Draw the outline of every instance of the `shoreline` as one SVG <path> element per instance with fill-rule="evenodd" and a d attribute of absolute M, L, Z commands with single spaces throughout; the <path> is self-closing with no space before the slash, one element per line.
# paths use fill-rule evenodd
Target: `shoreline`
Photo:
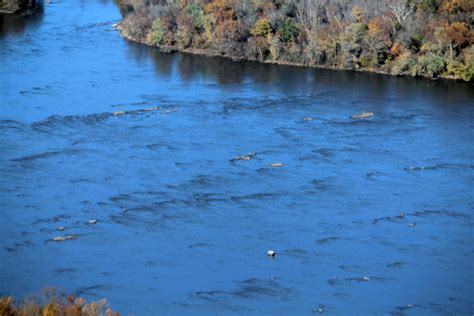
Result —
<path fill-rule="evenodd" d="M 156 48 L 163 53 L 173 53 L 177 52 L 208 57 L 219 57 L 229 59 L 236 62 L 248 61 L 257 62 L 263 64 L 268 64 L 289 66 L 313 68 L 314 69 L 325 69 L 339 71 L 345 71 L 365 73 L 371 73 L 389 76 L 392 77 L 401 77 L 421 78 L 434 81 L 439 79 L 472 84 L 472 83 L 461 79 L 457 79 L 453 76 L 443 76 L 441 75 L 436 77 L 428 76 L 414 76 L 408 73 L 397 75 L 393 75 L 390 73 L 380 69 L 367 68 L 351 69 L 339 66 L 317 65 L 312 65 L 301 63 L 278 60 L 263 60 L 238 57 L 220 53 L 217 51 L 211 49 L 193 48 L 180 49 L 174 46 L 155 45 L 146 40 L 141 40 L 127 34 L 119 22 L 111 26 L 119 32 L 121 37 L 127 40 L 150 47 Z"/>

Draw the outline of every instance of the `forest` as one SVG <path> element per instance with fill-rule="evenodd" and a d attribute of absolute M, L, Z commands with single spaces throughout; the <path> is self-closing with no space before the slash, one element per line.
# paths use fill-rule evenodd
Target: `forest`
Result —
<path fill-rule="evenodd" d="M 159 47 L 165 51 L 179 50 L 210 55 L 219 55 L 239 60 L 254 60 L 269 62 L 388 73 L 396 76 L 403 75 L 451 78 L 467 81 L 474 81 L 474 35 L 473 24 L 474 0 L 384 0 L 376 1 L 354 0 L 274 0 L 270 1 L 256 0 L 117 0 L 125 17 L 120 24 L 121 33 L 127 38 Z"/>

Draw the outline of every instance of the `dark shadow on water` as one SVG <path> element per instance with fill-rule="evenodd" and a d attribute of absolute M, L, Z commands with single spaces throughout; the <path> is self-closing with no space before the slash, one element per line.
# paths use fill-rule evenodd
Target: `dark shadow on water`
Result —
<path fill-rule="evenodd" d="M 16 14 L 0 14 L 0 39 L 10 34 L 18 36 L 24 33 L 27 28 L 35 28 L 42 23 L 44 15 L 44 7 L 40 4 L 35 11 L 33 15 L 26 18 Z"/>
<path fill-rule="evenodd" d="M 339 70 L 271 64 L 266 64 L 250 61 L 235 61 L 222 57 L 211 57 L 186 53 L 162 53 L 156 48 L 132 42 L 126 42 L 129 48 L 130 56 L 138 63 L 152 62 L 157 75 L 173 78 L 186 82 L 205 81 L 209 84 L 226 85 L 246 84 L 250 85 L 269 84 L 283 92 L 293 91 L 323 97 L 344 87 L 348 98 L 352 99 L 362 111 L 366 105 L 355 97 L 364 90 L 364 97 L 380 100 L 382 94 L 386 101 L 396 104 L 401 100 L 409 100 L 417 97 L 416 91 L 429 90 L 434 100 L 443 100 L 447 108 L 469 104 L 474 97 L 474 89 L 465 89 L 470 83 L 446 80 L 431 80 L 423 78 L 403 77 L 393 77 L 381 74 Z M 461 98 L 467 101 L 464 103 L 450 102 Z"/>

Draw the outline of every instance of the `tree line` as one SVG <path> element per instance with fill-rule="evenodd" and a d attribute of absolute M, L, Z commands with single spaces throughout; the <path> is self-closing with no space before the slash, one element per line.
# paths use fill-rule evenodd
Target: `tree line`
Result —
<path fill-rule="evenodd" d="M 357 0 L 133 0 L 117 0 L 124 15 L 124 19 L 121 24 L 124 35 L 138 41 L 165 48 L 223 55 L 232 58 L 339 68 L 358 70 L 380 71 L 396 75 L 446 77 L 474 81 L 474 31 L 473 26 L 474 0 L 379 0 L 375 1 Z"/>

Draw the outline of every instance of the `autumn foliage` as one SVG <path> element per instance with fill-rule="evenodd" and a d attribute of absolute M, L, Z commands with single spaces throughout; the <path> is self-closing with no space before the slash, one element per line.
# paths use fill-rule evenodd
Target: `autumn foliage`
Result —
<path fill-rule="evenodd" d="M 206 53 L 234 58 L 329 67 L 378 71 L 399 75 L 429 76 L 434 77 L 442 76 L 470 81 L 474 80 L 474 67 L 472 63 L 474 35 L 473 24 L 474 0 L 390 0 L 374 1 L 352 0 L 136 0 L 119 0 L 125 18 L 122 24 L 127 36 L 136 40 L 160 47 L 174 48 L 180 50 L 199 50 Z"/>

